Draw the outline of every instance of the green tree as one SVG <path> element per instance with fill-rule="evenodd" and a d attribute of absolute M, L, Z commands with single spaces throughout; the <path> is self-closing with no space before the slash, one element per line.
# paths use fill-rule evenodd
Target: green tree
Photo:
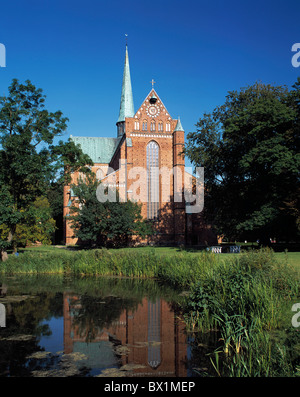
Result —
<path fill-rule="evenodd" d="M 55 221 L 52 217 L 52 211 L 48 199 L 45 197 L 38 197 L 26 212 L 26 215 L 22 224 L 17 225 L 16 232 L 16 237 L 17 243 L 23 245 L 32 244 L 36 242 L 39 242 L 43 244 L 51 244 L 51 240 L 53 235 L 55 231 L 56 225 Z"/>
<path fill-rule="evenodd" d="M 15 234 L 17 225 L 21 224 L 29 207 L 39 197 L 45 194 L 51 181 L 58 180 L 68 182 L 70 178 L 70 173 L 78 169 L 85 170 L 85 165 L 92 164 L 88 156 L 84 155 L 79 147 L 69 140 L 65 142 L 61 141 L 55 144 L 55 139 L 63 134 L 67 127 L 67 118 L 63 116 L 61 111 L 51 112 L 45 109 L 45 95 L 28 80 L 24 84 L 20 84 L 18 80 L 14 79 L 8 89 L 8 95 L 0 97 L 0 225 L 5 224 L 8 228 L 8 236 L 6 240 L 0 240 L 0 248 L 2 260 L 7 258 L 6 249 L 12 245 L 14 249 L 16 243 Z"/>
<path fill-rule="evenodd" d="M 52 216 L 55 221 L 56 227 L 55 232 L 51 241 L 55 244 L 61 244 L 64 238 L 64 230 L 63 207 L 63 196 L 64 184 L 60 181 L 53 181 L 50 185 L 46 193 L 47 198 L 49 202 Z"/>
<path fill-rule="evenodd" d="M 54 231 L 55 233 L 56 225 L 55 221 L 52 217 L 52 211 L 48 199 L 45 197 L 38 197 L 28 208 L 24 215 L 21 223 L 17 225 L 14 237 L 16 245 L 23 246 L 37 242 L 44 244 L 50 244 Z M 0 227 L 0 236 L 3 241 L 7 240 L 9 229 L 4 223 Z"/>
<path fill-rule="evenodd" d="M 300 78 L 290 92 L 286 87 L 266 85 L 258 83 L 238 91 L 229 92 L 223 105 L 218 107 L 211 114 L 205 114 L 196 125 L 197 131 L 188 134 L 185 152 L 195 166 L 204 166 L 206 192 L 205 203 L 205 219 L 212 223 L 220 234 L 222 233 L 230 239 L 258 239 L 265 241 L 272 237 L 288 240 L 299 237 L 299 217 L 299 198 L 299 181 L 300 159 L 299 149 L 300 93 Z"/>
<path fill-rule="evenodd" d="M 117 246 L 127 246 L 132 236 L 139 236 L 144 237 L 152 232 L 150 225 L 141 217 L 141 205 L 133 201 L 122 202 L 118 200 L 118 194 L 116 194 L 117 200 L 114 202 L 107 201 L 102 203 L 98 201 L 96 193 L 99 183 L 93 173 L 92 173 L 86 176 L 85 180 L 80 179 L 77 185 L 73 184 L 71 187 L 74 194 L 75 198 L 70 209 L 70 215 L 68 218 L 72 223 L 72 227 L 74 230 L 74 234 L 81 242 L 87 246 L 106 246 L 110 245 Z"/>

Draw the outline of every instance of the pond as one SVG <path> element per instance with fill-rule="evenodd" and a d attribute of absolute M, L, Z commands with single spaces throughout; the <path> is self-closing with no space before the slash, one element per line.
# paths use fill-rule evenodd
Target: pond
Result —
<path fill-rule="evenodd" d="M 75 278 L 63 276 L 24 276 L 0 277 L 0 302 L 5 311 L 5 321 L 0 329 L 0 376 L 47 377 L 65 377 L 76 376 L 93 377 L 97 376 L 142 377 L 183 377 L 208 375 L 212 371 L 207 353 L 213 350 L 208 340 L 204 343 L 197 336 L 187 333 L 180 311 L 180 306 L 184 293 L 161 285 L 152 280 L 144 280 L 102 277 L 96 278 Z"/>

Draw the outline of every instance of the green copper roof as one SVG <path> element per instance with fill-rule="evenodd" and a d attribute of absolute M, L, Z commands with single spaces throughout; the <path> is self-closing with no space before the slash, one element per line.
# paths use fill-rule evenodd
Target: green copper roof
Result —
<path fill-rule="evenodd" d="M 181 123 L 179 116 L 178 119 L 176 127 L 174 131 L 183 131 L 184 133 L 184 130 L 181 124 Z"/>
<path fill-rule="evenodd" d="M 111 160 L 118 145 L 122 137 L 118 138 L 92 137 L 87 137 L 71 136 L 71 138 L 75 144 L 80 144 L 82 151 L 89 156 L 94 163 L 103 163 L 108 164 Z"/>
<path fill-rule="evenodd" d="M 126 45 L 125 62 L 124 67 L 123 78 L 121 98 L 120 109 L 119 117 L 118 122 L 124 122 L 126 117 L 133 117 L 134 115 L 134 107 L 132 90 L 130 72 L 128 52 L 127 43 Z"/>

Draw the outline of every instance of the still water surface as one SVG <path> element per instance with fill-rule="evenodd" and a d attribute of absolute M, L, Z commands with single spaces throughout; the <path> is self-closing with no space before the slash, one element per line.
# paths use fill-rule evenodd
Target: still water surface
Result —
<path fill-rule="evenodd" d="M 55 376 L 120 376 L 124 377 L 169 376 L 180 377 L 206 375 L 210 372 L 208 355 L 209 346 L 202 343 L 193 335 L 187 333 L 180 312 L 180 303 L 183 299 L 181 291 L 175 291 L 152 280 L 137 280 L 114 278 L 88 278 L 76 279 L 63 276 L 13 276 L 0 279 L 0 302 L 5 306 L 6 326 L 0 328 L 0 376 Z"/>

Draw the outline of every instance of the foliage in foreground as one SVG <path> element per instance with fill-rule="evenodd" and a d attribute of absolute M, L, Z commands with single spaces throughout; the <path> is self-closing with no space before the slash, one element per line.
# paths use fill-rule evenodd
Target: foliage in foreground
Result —
<path fill-rule="evenodd" d="M 41 196 L 36 199 L 24 212 L 23 220 L 16 227 L 15 234 L 13 238 L 16 246 L 24 246 L 39 242 L 46 245 L 51 243 L 51 238 L 56 228 L 55 221 L 52 217 L 52 213 L 48 199 Z M 0 239 L 4 241 L 8 240 L 9 229 L 7 225 L 1 223 L 0 228 Z"/>
<path fill-rule="evenodd" d="M 68 219 L 72 224 L 75 236 L 86 246 L 92 247 L 111 246 L 128 246 L 132 236 L 137 236 L 144 237 L 152 233 L 152 229 L 146 220 L 141 217 L 141 205 L 132 201 L 121 202 L 117 193 L 114 201 L 108 201 L 100 202 L 96 194 L 99 183 L 94 172 L 84 178 L 85 180 L 81 179 L 75 184 L 71 185 L 74 196 Z"/>
<path fill-rule="evenodd" d="M 192 290 L 187 302 L 185 319 L 190 328 L 206 332 L 212 329 L 218 329 L 221 345 L 215 352 L 211 360 L 216 372 L 231 376 L 290 376 L 295 374 L 300 363 L 300 355 L 294 357 L 293 347 L 289 345 L 289 339 L 280 343 L 276 342 L 272 334 L 283 326 L 282 321 L 283 308 L 294 298 L 299 296 L 299 275 L 286 264 L 277 263 L 271 250 L 262 250 L 243 254 L 229 265 L 217 266 L 199 282 L 192 286 Z M 300 335 L 290 326 L 290 330 L 296 337 L 294 343 L 300 345 Z"/>

